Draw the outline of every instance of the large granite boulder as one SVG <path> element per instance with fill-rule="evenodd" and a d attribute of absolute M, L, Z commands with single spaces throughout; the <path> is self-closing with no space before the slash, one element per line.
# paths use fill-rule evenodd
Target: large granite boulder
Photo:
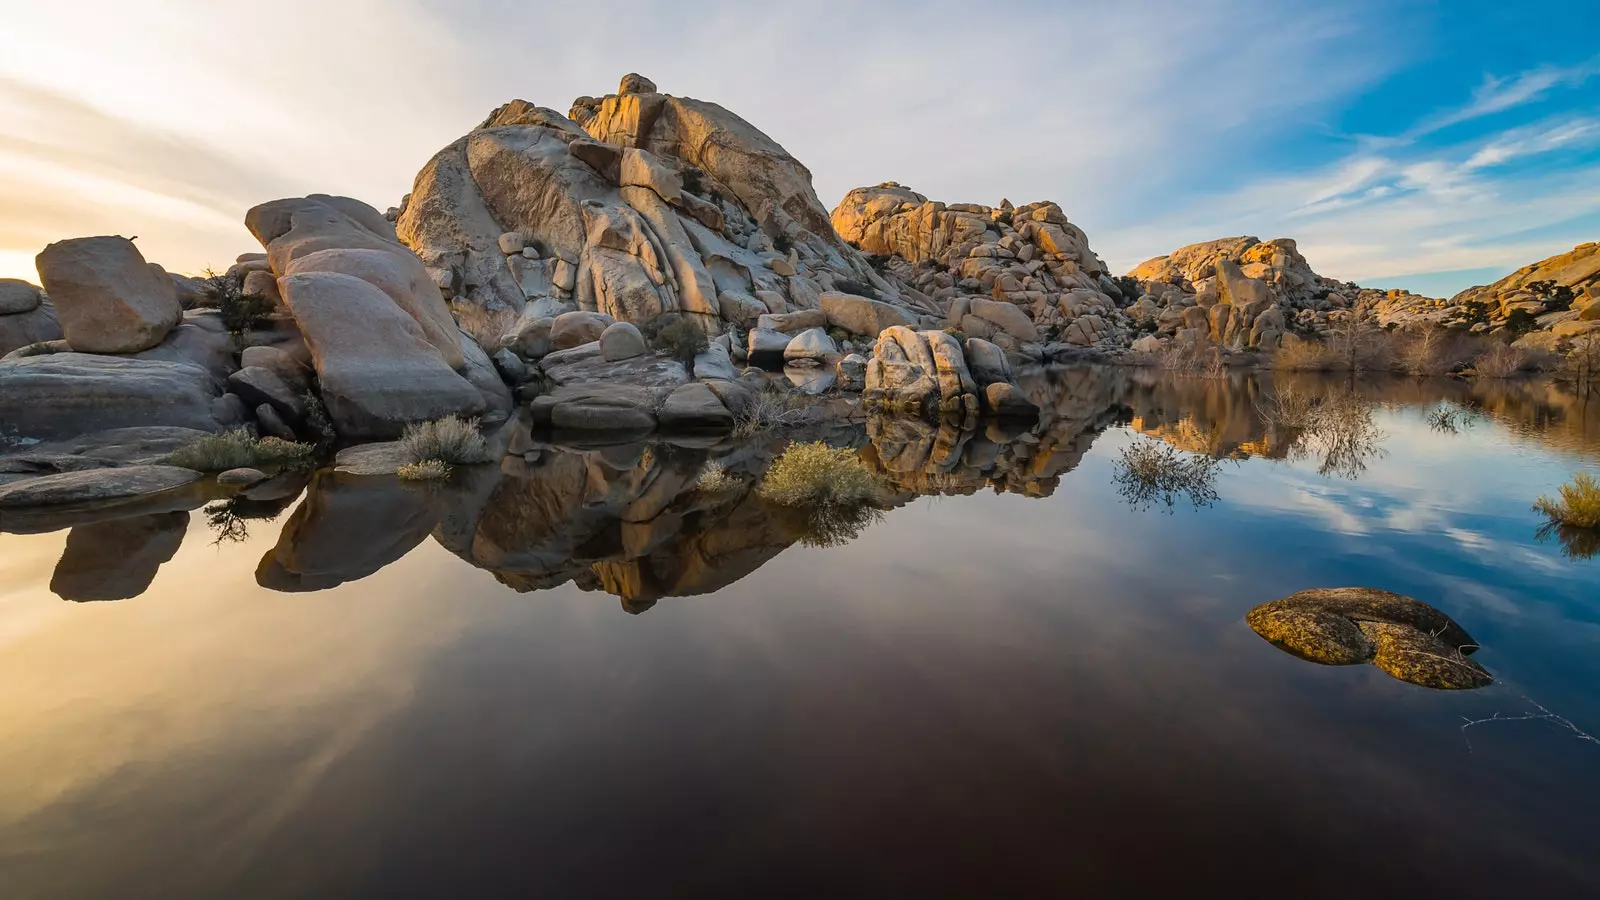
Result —
<path fill-rule="evenodd" d="M 457 325 L 439 289 L 415 255 L 396 244 L 389 250 L 329 248 L 296 258 L 288 266 L 285 274 L 329 272 L 357 277 L 380 289 L 403 311 L 417 322 L 425 338 L 439 353 L 445 364 L 458 370 L 464 363 L 457 335 Z"/>
<path fill-rule="evenodd" d="M 819 301 L 821 310 L 830 326 L 841 328 L 853 335 L 875 337 L 885 329 L 894 326 L 914 326 L 917 320 L 911 313 L 901 307 L 864 297 L 837 292 L 827 292 L 822 294 Z"/>
<path fill-rule="evenodd" d="M 132 353 L 155 347 L 181 319 L 183 312 L 175 285 L 162 269 L 146 262 L 132 241 L 121 237 L 105 236 L 73 239 L 50 244 L 36 258 L 41 280 L 55 307 L 66 339 L 75 351 L 90 353 Z"/>
<path fill-rule="evenodd" d="M 323 400 L 337 432 L 347 438 L 380 439 L 398 436 L 406 424 L 454 414 L 472 416 L 484 411 L 484 400 L 476 388 L 447 365 L 415 321 L 378 288 L 354 275 L 313 272 L 283 276 L 279 282 L 286 304 L 298 322 L 317 373 Z"/>
<path fill-rule="evenodd" d="M 41 305 L 44 299 L 42 292 L 39 288 L 23 280 L 6 278 L 0 280 L 0 317 L 29 312 Z"/>
<path fill-rule="evenodd" d="M 211 432 L 221 428 L 213 409 L 222 391 L 209 371 L 186 363 L 66 352 L 25 357 L 0 362 L 0 434 L 37 439 L 69 437 L 107 429 L 138 426 L 174 426 Z"/>

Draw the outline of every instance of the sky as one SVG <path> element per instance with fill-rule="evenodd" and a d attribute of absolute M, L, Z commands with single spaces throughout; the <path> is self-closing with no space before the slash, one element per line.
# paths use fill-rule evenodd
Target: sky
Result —
<path fill-rule="evenodd" d="M 0 277 L 36 278 L 32 258 L 50 241 L 93 234 L 135 235 L 146 257 L 176 272 L 223 266 L 257 247 L 241 223 L 249 206 L 314 191 L 350 195 L 383 209 L 397 204 L 429 157 L 514 97 L 565 111 L 575 96 L 611 93 L 624 72 L 643 72 L 665 92 L 719 102 L 775 138 L 812 171 L 819 196 L 830 209 L 850 188 L 892 179 L 942 202 L 1057 201 L 1117 273 L 1188 243 L 1241 234 L 1294 238 L 1319 274 L 1442 297 L 1600 237 L 1600 6 L 1592 0 L 1512 4 L 1474 0 L 1354 0 L 1261 4 L 1232 0 L 946 3 L 543 2 L 526 0 L 277 0 L 269 8 L 236 0 L 0 0 Z"/>

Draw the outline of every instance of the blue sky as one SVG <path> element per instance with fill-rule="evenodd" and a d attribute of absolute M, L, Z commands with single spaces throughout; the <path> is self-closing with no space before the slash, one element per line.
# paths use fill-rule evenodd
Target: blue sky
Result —
<path fill-rule="evenodd" d="M 270 13 L 240 0 L 86 0 L 73 4 L 17 4 L 0 35 L 0 275 L 31 275 L 33 255 L 49 241 L 89 233 L 138 234 L 147 256 L 178 271 L 225 263 L 252 246 L 241 216 L 255 202 L 316 191 L 352 194 L 382 208 L 395 204 L 429 156 L 514 96 L 565 111 L 573 96 L 606 93 L 630 69 L 652 76 L 665 91 L 720 102 L 771 134 L 812 170 L 820 197 L 830 208 L 851 187 L 893 179 L 945 202 L 1054 199 L 1089 233 L 1093 247 L 1118 271 L 1187 243 L 1238 234 L 1296 238 L 1315 269 L 1330 276 L 1445 295 L 1600 236 L 1600 3 L 1378 2 L 1257 4 L 1237 0 L 963 3 L 545 3 L 522 0 L 279 0 Z"/>

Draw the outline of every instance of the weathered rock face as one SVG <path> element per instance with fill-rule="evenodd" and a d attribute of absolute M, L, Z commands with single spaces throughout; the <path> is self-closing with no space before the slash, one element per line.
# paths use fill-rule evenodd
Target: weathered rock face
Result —
<path fill-rule="evenodd" d="M 984 338 L 996 337 L 997 327 L 1009 349 L 1017 344 L 1041 342 L 1047 329 L 1051 340 L 1063 340 L 1072 323 L 1082 316 L 1114 317 L 1118 306 L 1107 287 L 1106 267 L 1090 249 L 1085 232 L 1070 223 L 1058 205 L 1044 201 L 1015 208 L 1005 202 L 998 208 L 966 203 L 943 205 L 893 182 L 852 190 L 833 212 L 832 221 L 841 236 L 865 252 L 890 257 L 893 272 L 945 307 L 950 325 Z M 992 317 L 971 314 L 978 301 L 1000 302 L 1016 308 L 1009 329 L 998 325 Z M 1076 331 L 1080 340 L 1093 335 L 1093 343 L 1114 336 L 1112 328 L 1104 321 Z"/>
<path fill-rule="evenodd" d="M 419 330 L 449 368 L 459 368 L 463 363 L 455 324 L 437 284 L 413 253 L 398 242 L 392 226 L 370 207 L 353 199 L 313 194 L 305 198 L 290 198 L 259 205 L 246 212 L 246 225 L 267 250 L 267 260 L 278 277 L 314 273 L 335 273 L 359 279 L 380 290 L 394 305 L 417 323 Z"/>
<path fill-rule="evenodd" d="M 75 351 L 88 353 L 132 353 L 155 347 L 183 317 L 175 285 L 162 269 L 146 262 L 132 242 L 125 238 L 108 236 L 72 239 L 51 244 L 35 260 L 45 289 L 54 305 L 66 339 Z"/>
<path fill-rule="evenodd" d="M 399 308 L 385 293 L 362 279 L 346 274 L 314 272 L 284 276 L 278 281 L 286 303 L 299 324 L 312 356 L 324 402 L 338 434 L 353 438 L 380 439 L 398 436 L 406 424 L 453 414 L 472 416 L 483 412 L 485 402 L 475 387 L 447 366 L 415 320 Z"/>
<path fill-rule="evenodd" d="M 214 416 L 214 405 L 221 392 L 215 379 L 204 369 L 185 363 L 72 353 L 56 353 L 0 362 L 0 432 L 13 436 L 41 439 L 74 436 L 107 429 L 140 426 L 172 426 L 217 432 L 222 426 Z"/>
<path fill-rule="evenodd" d="M 917 298 L 879 275 L 835 234 L 802 166 L 752 125 L 716 105 L 657 93 L 643 77 L 629 76 L 621 93 L 600 99 L 579 98 L 569 118 L 519 99 L 500 108 L 472 132 L 441 151 L 422 171 L 397 217 L 398 234 L 457 303 L 522 310 L 537 306 L 536 320 L 575 310 L 598 312 L 639 325 L 667 311 L 686 314 L 711 335 L 727 321 L 748 328 L 759 315 L 816 308 L 820 295 L 838 283 L 867 284 L 891 305 L 916 304 Z"/>

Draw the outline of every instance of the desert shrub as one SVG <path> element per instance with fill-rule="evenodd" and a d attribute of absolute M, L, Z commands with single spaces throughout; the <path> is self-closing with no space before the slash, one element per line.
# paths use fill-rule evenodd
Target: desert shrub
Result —
<path fill-rule="evenodd" d="M 811 396 L 800 392 L 787 391 L 766 385 L 736 416 L 733 436 L 740 440 L 748 440 L 768 431 L 800 423 L 806 411 L 816 400 Z"/>
<path fill-rule="evenodd" d="M 406 425 L 400 441 L 413 462 L 437 461 L 457 465 L 469 465 L 489 462 L 491 458 L 485 439 L 479 431 L 477 419 L 463 419 L 453 414 L 436 420 Z"/>
<path fill-rule="evenodd" d="M 197 305 L 217 309 L 225 329 L 237 340 L 254 328 L 276 308 L 270 299 L 261 295 L 243 292 L 243 279 L 217 273 L 213 270 L 206 270 L 202 278 L 201 298 Z"/>
<path fill-rule="evenodd" d="M 272 437 L 258 439 L 253 437 L 243 428 L 200 437 L 168 455 L 167 460 L 170 465 L 206 472 L 218 472 L 236 468 L 282 465 L 307 461 L 316 450 L 313 446 Z"/>
<path fill-rule="evenodd" d="M 1144 509 L 1159 501 L 1167 511 L 1172 511 L 1178 499 L 1184 496 L 1196 508 L 1209 505 L 1219 498 L 1214 485 L 1220 460 L 1205 455 L 1183 452 L 1169 444 L 1151 439 L 1143 439 L 1124 449 L 1113 470 L 1113 482 L 1117 487 L 1119 496 L 1135 508 Z"/>
<path fill-rule="evenodd" d="M 1254 404 L 1270 426 L 1287 430 L 1290 440 L 1285 456 L 1290 460 L 1317 459 L 1319 474 L 1355 480 L 1366 470 L 1368 462 L 1386 455 L 1382 445 L 1388 436 L 1373 419 L 1373 405 L 1353 390 L 1337 390 L 1319 397 L 1302 394 L 1287 385 L 1267 392 Z"/>
<path fill-rule="evenodd" d="M 1138 300 L 1143 292 L 1137 279 L 1131 276 L 1115 276 L 1111 279 L 1117 286 L 1126 301 L 1125 305 L 1130 304 Z"/>
<path fill-rule="evenodd" d="M 316 435 L 316 445 L 320 448 L 325 448 L 333 444 L 337 438 L 337 433 L 324 403 L 318 393 L 308 390 L 301 394 L 306 410 L 304 425 L 304 431 Z"/>
<path fill-rule="evenodd" d="M 654 317 L 641 328 L 641 332 L 650 346 L 658 352 L 662 352 L 681 362 L 687 367 L 692 365 L 695 357 L 709 349 L 709 340 L 701 326 L 689 318 L 677 312 L 668 312 Z"/>
<path fill-rule="evenodd" d="M 850 506 L 870 503 L 878 496 L 878 486 L 875 478 L 858 456 L 850 448 L 833 448 L 822 442 L 791 443 L 772 464 L 759 488 L 760 495 L 771 502 L 791 507 L 830 505 Z"/>
<path fill-rule="evenodd" d="M 469 303 L 454 307 L 452 311 L 461 330 L 474 339 L 489 355 L 507 346 L 519 314 L 511 309 L 490 309 L 481 305 Z"/>
<path fill-rule="evenodd" d="M 1567 483 L 1560 487 L 1556 499 L 1541 495 L 1533 506 L 1534 510 L 1544 515 L 1553 523 L 1570 527 L 1590 529 L 1600 528 L 1600 480 L 1586 472 L 1579 472 Z"/>
<path fill-rule="evenodd" d="M 1544 302 L 1548 311 L 1563 311 L 1570 308 L 1576 297 L 1571 287 L 1558 284 L 1552 280 L 1530 282 L 1525 286 Z"/>
<path fill-rule="evenodd" d="M 1288 340 L 1283 341 L 1273 359 L 1273 368 L 1286 371 L 1327 371 L 1334 367 L 1333 359 L 1326 346 L 1318 341 L 1306 339 Z"/>
<path fill-rule="evenodd" d="M 703 466 L 695 483 L 695 490 L 702 493 L 713 494 L 725 493 L 737 487 L 739 481 L 729 474 L 724 464 L 717 461 L 710 461 Z"/>
<path fill-rule="evenodd" d="M 1555 368 L 1555 378 L 1572 382 L 1581 395 L 1585 395 L 1600 382 L 1600 335 L 1590 334 L 1574 338 L 1567 353 Z"/>
<path fill-rule="evenodd" d="M 683 187 L 686 192 L 696 195 L 702 195 L 704 190 L 703 178 L 704 172 L 698 168 L 686 165 L 680 171 Z"/>
<path fill-rule="evenodd" d="M 882 298 L 872 285 L 858 280 L 845 278 L 835 278 L 833 284 L 836 291 L 877 300 Z"/>
<path fill-rule="evenodd" d="M 400 466 L 395 473 L 400 479 L 408 481 L 426 481 L 441 480 L 449 477 L 453 470 L 449 465 L 438 459 L 427 459 L 422 461 L 410 463 Z"/>
<path fill-rule="evenodd" d="M 829 548 L 842 546 L 856 539 L 866 527 L 883 520 L 883 511 L 869 504 L 847 505 L 825 504 L 804 509 L 798 541 L 804 546 L 819 548 Z"/>
<path fill-rule="evenodd" d="M 1473 362 L 1473 373 L 1481 377 L 1496 378 L 1510 378 L 1520 373 L 1525 367 L 1527 362 L 1526 355 L 1520 350 L 1509 345 L 1496 343 L 1476 357 Z"/>
<path fill-rule="evenodd" d="M 787 233 L 781 232 L 771 238 L 774 249 L 780 253 L 786 254 L 789 253 L 793 246 L 792 240 Z"/>

